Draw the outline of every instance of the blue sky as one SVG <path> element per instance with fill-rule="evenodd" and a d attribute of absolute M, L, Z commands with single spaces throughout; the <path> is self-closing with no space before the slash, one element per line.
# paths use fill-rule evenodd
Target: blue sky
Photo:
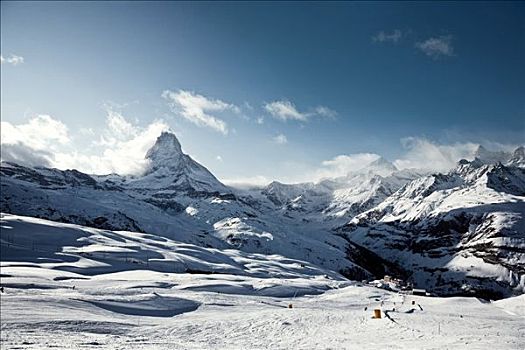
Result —
<path fill-rule="evenodd" d="M 1 98 L 2 138 L 42 153 L 50 165 L 102 172 L 109 170 L 127 172 L 113 157 L 128 157 L 124 150 L 135 137 L 146 146 L 155 132 L 168 127 L 176 132 L 185 150 L 223 179 L 261 178 L 288 181 L 310 180 L 333 171 L 343 171 L 370 155 L 379 154 L 406 167 L 435 162 L 440 164 L 471 153 L 475 143 L 482 143 L 494 148 L 510 148 L 525 141 L 525 4 L 517 2 L 426 2 L 422 3 L 264 2 L 157 2 L 87 2 L 83 3 L 1 2 L 2 91 Z M 49 130 L 46 142 L 35 143 L 36 130 Z M 341 164 L 333 162 L 341 155 L 346 156 Z M 88 170 L 86 163 L 102 163 Z"/>

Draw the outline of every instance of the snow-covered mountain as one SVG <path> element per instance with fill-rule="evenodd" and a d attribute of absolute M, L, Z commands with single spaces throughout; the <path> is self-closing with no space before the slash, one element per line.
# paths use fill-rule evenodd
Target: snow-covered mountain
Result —
<path fill-rule="evenodd" d="M 506 165 L 510 166 L 514 166 L 518 167 L 525 168 L 525 147 L 521 146 L 520 145 L 513 153 Z"/>
<path fill-rule="evenodd" d="M 152 148 L 148 151 L 146 157 L 150 161 L 148 170 L 141 176 L 121 176 L 114 174 L 103 176 L 92 176 L 75 171 L 26 167 L 4 162 L 1 167 L 1 211 L 5 212 L 106 229 L 145 232 L 196 245 L 223 249 L 232 248 L 252 253 L 275 254 L 308 261 L 320 266 L 344 273 L 347 277 L 364 278 L 372 275 L 348 258 L 349 244 L 342 238 L 331 234 L 324 228 L 314 227 L 308 228 L 297 226 L 291 218 L 274 214 L 279 208 L 263 195 L 256 198 L 223 185 L 205 168 L 183 153 L 175 134 L 163 133 Z"/>
<path fill-rule="evenodd" d="M 480 144 L 474 154 L 474 157 L 480 160 L 486 164 L 492 164 L 500 162 L 501 163 L 506 163 L 509 159 L 511 155 L 507 152 L 502 151 L 498 151 L 496 152 L 487 150 L 486 148 L 481 145 Z"/>
<path fill-rule="evenodd" d="M 521 146 L 517 148 L 512 152 L 498 151 L 489 151 L 484 147 L 480 145 L 477 149 L 474 155 L 474 159 L 478 159 L 480 161 L 485 164 L 495 164 L 500 163 L 508 166 L 525 167 L 525 147 Z"/>
<path fill-rule="evenodd" d="M 415 170 L 400 170 L 381 157 L 364 168 L 338 178 L 326 179 L 317 183 L 285 184 L 274 182 L 262 189 L 243 191 L 223 185 L 211 172 L 184 153 L 175 135 L 171 133 L 162 133 L 155 144 L 147 153 L 148 167 L 141 176 L 122 176 L 114 174 L 102 176 L 89 175 L 73 170 L 34 168 L 3 162 L 0 169 L 1 197 L 0 208 L 2 212 L 94 227 L 101 229 L 142 232 L 202 247 L 239 250 L 246 253 L 273 254 L 304 261 L 337 272 L 354 279 L 377 277 L 387 272 L 412 280 L 417 285 L 444 294 L 486 293 L 492 297 L 524 292 L 525 260 L 525 189 L 524 150 L 522 146 L 512 154 L 492 152 L 480 147 L 473 161 L 461 161 L 454 170 L 446 174 L 430 174 Z"/>
<path fill-rule="evenodd" d="M 330 218 L 339 220 L 343 219 L 348 220 L 380 203 L 408 182 L 417 178 L 423 174 L 423 172 L 412 170 L 396 170 L 389 172 L 385 172 L 384 168 L 376 172 L 374 164 L 371 169 L 349 174 L 343 178 L 336 179 L 331 181 L 339 184 L 334 186 L 330 202 L 323 212 Z"/>
<path fill-rule="evenodd" d="M 159 137 L 154 145 L 146 154 L 146 158 L 149 162 L 149 166 L 145 174 L 137 178 L 126 178 L 127 182 L 126 187 L 135 189 L 138 191 L 144 191 L 152 193 L 171 193 L 185 193 L 189 195 L 205 195 L 211 193 L 228 193 L 232 191 L 225 186 L 210 172 L 203 166 L 195 161 L 189 156 L 183 153 L 179 141 L 173 133 L 163 132 Z"/>
<path fill-rule="evenodd" d="M 412 169 L 399 170 L 391 163 L 381 157 L 371 163 L 365 167 L 341 177 L 325 179 L 317 183 L 283 184 L 275 181 L 259 191 L 250 192 L 254 197 L 263 196 L 273 203 L 284 216 L 311 223 L 320 222 L 329 227 L 337 227 L 345 223 L 357 215 L 377 205 L 408 182 L 421 176 L 425 173 Z"/>
<path fill-rule="evenodd" d="M 500 163 L 487 165 L 478 159 L 471 162 L 464 160 L 460 161 L 456 169 L 446 174 L 435 174 L 419 178 L 407 184 L 377 206 L 357 216 L 339 230 L 349 239 L 366 247 L 387 260 L 396 263 L 411 274 L 413 281 L 419 286 L 429 288 L 442 294 L 457 294 L 470 293 L 494 298 L 509 294 L 509 289 L 521 294 L 525 289 L 525 169 L 504 166 Z"/>

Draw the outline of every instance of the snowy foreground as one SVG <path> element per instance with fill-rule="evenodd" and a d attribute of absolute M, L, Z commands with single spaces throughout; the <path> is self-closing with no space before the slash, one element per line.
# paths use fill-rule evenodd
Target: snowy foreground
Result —
<path fill-rule="evenodd" d="M 144 234 L 101 230 L 3 214 L 1 225 L 1 284 L 5 289 L 1 297 L 1 349 L 71 348 L 164 349 L 442 349 L 450 348 L 487 349 L 525 349 L 525 295 L 489 303 L 475 298 L 437 298 L 403 295 L 350 282 L 340 276 L 301 262 L 274 255 L 268 256 L 192 246 Z M 382 308 L 382 319 L 372 319 L 374 308 Z"/>

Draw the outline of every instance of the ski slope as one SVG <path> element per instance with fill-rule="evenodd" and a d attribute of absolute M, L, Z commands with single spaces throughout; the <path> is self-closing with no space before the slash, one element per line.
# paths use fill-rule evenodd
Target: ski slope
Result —
<path fill-rule="evenodd" d="M 229 275 L 213 276 L 136 271 L 106 274 L 85 279 L 75 279 L 63 272 L 54 277 L 68 277 L 52 287 L 42 288 L 43 280 L 50 277 L 47 269 L 12 267 L 3 272 L 13 276 L 5 279 L 24 283 L 16 288 L 8 288 L 1 297 L 2 317 L 2 348 L 32 349 L 48 347 L 68 349 L 87 348 L 124 349 L 364 349 L 489 349 L 523 349 L 525 345 L 525 317 L 522 306 L 525 300 L 522 296 L 487 304 L 475 298 L 439 298 L 404 296 L 374 288 L 352 285 L 327 291 L 323 294 L 298 297 L 280 295 L 292 288 L 286 281 L 279 285 L 281 290 L 275 297 L 259 295 L 253 291 L 261 281 Z M 380 306 L 383 311 L 395 308 L 396 312 L 387 312 L 391 318 L 371 319 L 372 309 Z"/>
<path fill-rule="evenodd" d="M 481 349 L 523 349 L 525 345 L 525 295 L 494 302 L 473 298 L 438 298 L 403 295 L 351 282 L 339 275 L 298 260 L 293 260 L 276 255 L 248 254 L 236 250 L 205 248 L 142 233 L 117 232 L 12 215 L 3 215 L 1 222 L 1 283 L 5 291 L 0 295 L 2 349 L 25 349 L 46 348 L 69 349 L 89 348 L 122 349 L 438 349 L 454 348 Z M 374 308 L 381 308 L 383 318 L 371 318 Z"/>

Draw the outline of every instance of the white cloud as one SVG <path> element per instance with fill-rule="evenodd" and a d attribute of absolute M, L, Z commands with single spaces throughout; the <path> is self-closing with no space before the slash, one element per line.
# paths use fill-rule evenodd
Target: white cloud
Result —
<path fill-rule="evenodd" d="M 285 121 L 290 120 L 307 121 L 311 117 L 315 116 L 328 118 L 333 119 L 337 116 L 337 112 L 325 106 L 318 106 L 313 109 L 311 109 L 307 112 L 300 112 L 293 103 L 288 100 L 280 100 L 269 103 L 264 104 L 264 109 L 268 112 L 274 117 L 280 120 Z"/>
<path fill-rule="evenodd" d="M 282 163 L 281 165 L 286 164 L 292 172 L 288 172 L 289 176 L 280 177 L 279 181 L 286 183 L 318 182 L 323 180 L 336 178 L 348 175 L 350 173 L 361 170 L 380 157 L 378 154 L 370 153 L 355 153 L 357 154 L 338 155 L 331 159 L 323 161 L 316 166 L 303 163 L 289 162 Z"/>
<path fill-rule="evenodd" d="M 401 39 L 403 35 L 401 31 L 402 30 L 396 29 L 390 33 L 383 31 L 378 32 L 377 34 L 372 37 L 373 42 L 378 42 L 382 43 L 387 42 L 396 43 Z"/>
<path fill-rule="evenodd" d="M 99 141 L 95 141 L 96 145 L 111 146 L 116 145 L 119 141 L 123 141 L 134 137 L 140 132 L 140 128 L 129 121 L 118 111 L 112 107 L 106 104 L 105 109 L 107 114 L 106 119 L 106 126 L 105 130 L 101 133 Z"/>
<path fill-rule="evenodd" d="M 296 108 L 294 104 L 287 100 L 282 100 L 278 101 L 275 101 L 264 105 L 265 110 L 269 112 L 274 117 L 283 121 L 289 120 L 293 120 L 306 121 L 307 119 L 307 114 L 299 112 Z"/>
<path fill-rule="evenodd" d="M 450 144 L 439 144 L 423 138 L 410 137 L 400 140 L 406 152 L 392 163 L 399 169 L 404 169 L 413 168 L 425 171 L 438 172 L 445 172 L 454 168 L 460 159 L 473 159 L 476 150 L 479 144 L 470 142 Z M 310 181 L 317 182 L 324 179 L 344 176 L 349 173 L 361 170 L 380 157 L 380 155 L 373 153 L 356 153 L 358 154 L 339 155 L 331 159 L 327 160 L 321 162 L 320 166 L 313 168 L 301 170 L 302 174 L 294 176 L 290 178 L 291 182 L 306 182 Z M 499 145 L 498 149 L 512 150 L 514 146 L 504 145 Z"/>
<path fill-rule="evenodd" d="M 79 131 L 75 135 L 71 135 L 71 131 L 64 123 L 47 115 L 37 115 L 20 124 L 1 121 L 1 159 L 27 165 L 40 165 L 65 169 L 77 169 L 85 173 L 100 174 L 114 173 L 125 174 L 140 174 L 149 164 L 144 158 L 147 151 L 154 143 L 161 132 L 169 129 L 168 125 L 161 120 L 155 121 L 144 127 L 139 125 L 137 121 L 130 121 L 118 112 L 108 109 L 106 123 L 102 129 Z M 478 143 L 467 142 L 448 144 L 441 144 L 424 138 L 410 137 L 400 140 L 406 152 L 393 162 L 399 169 L 415 168 L 423 170 L 444 172 L 454 168 L 460 159 L 473 159 Z M 351 172 L 361 170 L 380 156 L 373 153 L 357 153 L 359 154 L 339 155 L 314 166 L 299 163 L 290 167 L 289 177 L 285 178 L 293 182 L 312 181 L 343 176 Z M 224 182 L 237 187 L 263 186 L 269 182 L 266 177 L 259 175 L 250 177 L 228 179 Z M 91 147 L 73 150 L 75 136 L 105 134 L 105 142 L 93 141 Z M 484 145 L 491 150 L 513 151 L 517 145 L 502 144 L 485 141 Z M 273 142 L 283 144 L 287 142 L 286 135 L 280 134 L 273 137 Z M 217 155 L 215 160 L 222 162 L 222 157 Z"/>
<path fill-rule="evenodd" d="M 10 56 L 6 57 L 0 55 L 0 63 L 3 64 L 10 64 L 14 66 L 24 63 L 24 57 L 12 54 Z"/>
<path fill-rule="evenodd" d="M 5 161 L 11 161 L 26 165 L 35 166 L 39 165 L 55 167 L 61 169 L 76 169 L 83 172 L 94 174 L 105 174 L 114 172 L 121 174 L 137 174 L 143 171 L 148 164 L 144 157 L 147 151 L 154 143 L 161 132 L 170 128 L 162 121 L 156 121 L 143 128 L 131 123 L 120 114 L 108 111 L 107 123 L 101 133 L 107 136 L 104 142 L 94 140 L 93 145 L 98 151 L 93 154 L 82 153 L 76 150 L 71 151 L 72 139 L 65 124 L 47 115 L 39 115 L 30 119 L 27 123 L 17 125 L 7 122 L 1 122 L 1 158 Z"/>
<path fill-rule="evenodd" d="M 320 168 L 315 171 L 312 175 L 312 180 L 317 181 L 326 178 L 330 178 L 344 176 L 351 172 L 357 171 L 362 169 L 380 157 L 379 155 L 371 153 L 356 153 L 358 154 L 339 155 L 329 160 L 323 161 Z"/>
<path fill-rule="evenodd" d="M 261 175 L 257 175 L 255 176 L 243 177 L 227 179 L 221 179 L 221 182 L 229 186 L 236 188 L 244 189 L 261 188 L 269 184 L 271 181 L 267 178 Z"/>
<path fill-rule="evenodd" d="M 445 172 L 455 167 L 457 162 L 461 159 L 473 159 L 478 143 L 457 143 L 449 145 L 438 144 L 424 138 L 409 137 L 401 140 L 402 145 L 408 151 L 403 156 L 393 162 L 398 169 L 414 168 L 433 171 Z"/>
<path fill-rule="evenodd" d="M 111 110 L 108 111 L 107 121 L 109 130 L 119 139 L 124 139 L 135 136 L 137 132 L 137 127 L 135 126 L 124 118 L 121 113 Z"/>
<path fill-rule="evenodd" d="M 22 143 L 27 145 L 34 149 L 43 150 L 50 148 L 54 148 L 57 144 L 67 144 L 70 140 L 67 126 L 61 122 L 48 115 L 37 115 L 24 124 L 14 125 L 8 122 L 1 122 L 1 140 L 2 144 L 11 144 Z"/>
<path fill-rule="evenodd" d="M 264 124 L 264 117 L 259 117 L 256 119 L 256 123 L 260 125 Z"/>
<path fill-rule="evenodd" d="M 169 126 L 162 121 L 155 121 L 144 128 L 133 125 L 135 132 L 117 140 L 112 140 L 112 144 L 100 145 L 99 151 L 95 154 L 91 155 L 82 154 L 77 151 L 71 152 L 62 152 L 55 154 L 55 166 L 59 168 L 74 168 L 87 173 L 100 174 L 116 173 L 121 174 L 140 174 L 147 168 L 148 162 L 145 158 L 146 152 L 151 148 L 162 131 L 168 130 Z M 112 126 L 108 124 L 105 131 L 110 130 Z"/>
<path fill-rule="evenodd" d="M 68 129 L 66 125 L 48 115 L 37 115 L 29 120 L 27 123 L 16 125 L 4 121 L 0 122 L 1 158 L 4 161 L 12 161 L 23 165 L 48 166 L 52 166 L 53 154 L 58 150 L 60 146 L 68 144 L 70 140 Z"/>
<path fill-rule="evenodd" d="M 444 56 L 454 56 L 454 50 L 452 44 L 452 36 L 448 35 L 446 36 L 432 37 L 422 42 L 418 42 L 414 45 L 425 54 L 433 59 L 437 59 Z"/>
<path fill-rule="evenodd" d="M 337 112 L 325 106 L 319 106 L 315 108 L 315 114 L 316 114 L 322 117 L 326 117 L 332 119 L 333 119 L 337 116 Z"/>
<path fill-rule="evenodd" d="M 2 161 L 13 162 L 21 165 L 28 166 L 40 166 L 51 167 L 52 165 L 51 158 L 52 160 L 52 154 L 44 150 L 35 150 L 24 144 L 20 142 L 13 143 L 15 144 L 10 144 L 2 143 L 1 148 L 1 157 L 0 155 Z"/>
<path fill-rule="evenodd" d="M 87 137 L 91 137 L 95 136 L 95 132 L 93 128 L 89 128 L 83 127 L 84 128 L 80 128 L 79 131 L 80 134 Z"/>
<path fill-rule="evenodd" d="M 167 100 L 169 106 L 173 112 L 177 113 L 189 121 L 198 126 L 204 127 L 208 127 L 225 135 L 228 134 L 228 127 L 226 122 L 209 113 L 211 112 L 217 112 L 232 111 L 237 114 L 240 113 L 240 107 L 227 103 L 218 99 L 210 99 L 202 95 L 197 94 L 191 91 L 179 90 L 175 92 L 167 90 L 162 93 L 162 97 Z"/>
<path fill-rule="evenodd" d="M 424 138 L 411 137 L 401 139 L 401 143 L 406 151 L 392 163 L 399 169 L 416 169 L 431 172 L 445 172 L 449 171 L 457 166 L 457 162 L 462 159 L 472 160 L 476 151 L 480 143 L 469 142 L 446 144 L 440 144 Z M 361 170 L 380 157 L 380 155 L 372 153 L 359 153 L 357 154 L 339 155 L 331 159 L 323 161 L 318 167 L 312 167 L 305 164 L 297 164 L 292 168 L 300 170 L 285 179 L 280 179 L 288 183 L 311 182 L 317 182 L 324 179 L 344 176 L 349 173 Z M 504 144 L 487 141 L 482 142 L 490 151 L 501 151 L 512 152 L 520 145 L 510 144 Z"/>
<path fill-rule="evenodd" d="M 279 134 L 272 138 L 272 139 L 274 143 L 279 144 L 284 144 L 288 143 L 287 137 L 283 134 Z"/>

